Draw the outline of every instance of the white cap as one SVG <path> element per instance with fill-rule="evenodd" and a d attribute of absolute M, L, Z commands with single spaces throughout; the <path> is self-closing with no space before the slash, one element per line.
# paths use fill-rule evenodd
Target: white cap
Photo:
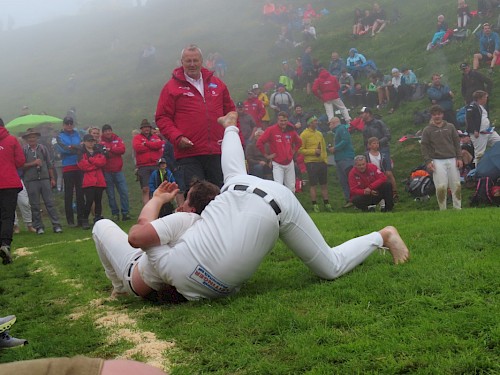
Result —
<path fill-rule="evenodd" d="M 259 87 L 259 85 L 257 84 L 253 84 L 252 87 L 252 89 L 258 89 Z"/>

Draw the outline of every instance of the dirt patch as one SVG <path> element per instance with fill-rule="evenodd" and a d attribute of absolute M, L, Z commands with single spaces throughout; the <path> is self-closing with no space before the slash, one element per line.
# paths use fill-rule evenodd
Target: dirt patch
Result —
<path fill-rule="evenodd" d="M 24 248 L 20 248 L 16 249 L 14 253 L 19 257 L 28 256 L 33 254 L 34 253 L 28 250 L 30 248 L 26 247 L 22 247 Z"/>

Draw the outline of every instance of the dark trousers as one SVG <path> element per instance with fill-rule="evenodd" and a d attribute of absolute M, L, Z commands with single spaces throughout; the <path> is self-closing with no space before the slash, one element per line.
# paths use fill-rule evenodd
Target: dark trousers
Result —
<path fill-rule="evenodd" d="M 74 223 L 73 202 L 73 192 L 74 190 L 76 195 L 77 217 L 78 223 L 80 224 L 84 217 L 84 208 L 85 204 L 84 197 L 82 189 L 83 175 L 82 171 L 77 170 L 71 171 L 63 172 L 64 188 L 64 192 L 65 212 L 68 225 Z"/>
<path fill-rule="evenodd" d="M 179 159 L 177 161 L 178 168 L 181 169 L 184 174 L 184 179 L 186 191 L 188 190 L 193 179 L 202 180 L 206 180 L 220 187 L 223 185 L 223 175 L 221 165 L 221 155 L 202 155 L 200 156 L 190 157 Z"/>
<path fill-rule="evenodd" d="M 1 246 L 5 245 L 10 246 L 12 241 L 13 235 L 13 228 L 14 224 L 15 212 L 17 204 L 17 198 L 18 194 L 21 189 L 13 188 L 11 189 L 0 189 L 0 236 Z"/>
<path fill-rule="evenodd" d="M 88 220 L 91 210 L 93 204 L 95 204 L 94 209 L 94 218 L 98 220 L 102 215 L 102 199 L 103 193 L 105 189 L 104 187 L 87 187 L 82 189 L 85 196 L 85 201 L 84 220 Z"/>
<path fill-rule="evenodd" d="M 352 198 L 352 203 L 358 208 L 364 211 L 367 211 L 369 205 L 375 205 L 379 203 L 383 198 L 385 201 L 385 207 L 386 211 L 392 211 L 394 205 L 393 196 L 392 186 L 390 182 L 384 182 L 377 190 L 379 194 L 377 196 L 369 195 L 357 195 Z"/>

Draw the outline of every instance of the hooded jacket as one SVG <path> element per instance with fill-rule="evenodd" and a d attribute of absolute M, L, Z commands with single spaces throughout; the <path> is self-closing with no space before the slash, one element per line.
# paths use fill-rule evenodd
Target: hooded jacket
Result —
<path fill-rule="evenodd" d="M 225 130 L 216 120 L 231 111 L 235 111 L 235 106 L 225 84 L 218 78 L 214 76 L 214 72 L 202 68 L 201 72 L 204 85 L 204 98 L 193 85 L 186 80 L 183 67 L 179 67 L 173 71 L 172 77 L 162 89 L 157 106 L 156 117 L 156 122 L 161 132 L 174 146 L 174 154 L 176 159 L 205 155 L 221 155 L 221 141 Z M 195 145 L 190 148 L 179 148 L 178 144 L 182 136 L 186 137 Z"/>
<path fill-rule="evenodd" d="M 340 98 L 338 93 L 340 89 L 340 85 L 336 77 L 330 74 L 326 69 L 322 69 L 319 74 L 318 78 L 313 82 L 312 90 L 315 96 L 316 96 L 324 102 L 330 101 Z"/>
<path fill-rule="evenodd" d="M 0 189 L 17 189 L 22 190 L 22 185 L 17 169 L 22 167 L 25 162 L 25 157 L 20 144 L 16 137 L 12 136 L 5 127 L 0 127 L 0 164 L 2 168 L 2 176 L 0 179 Z"/>
<path fill-rule="evenodd" d="M 100 144 L 108 149 L 108 156 L 106 164 L 103 169 L 105 173 L 106 172 L 114 173 L 122 171 L 123 163 L 122 156 L 125 152 L 126 148 L 125 145 L 120 137 L 113 133 L 112 133 L 110 138 L 104 138 L 102 135 Z"/>
<path fill-rule="evenodd" d="M 88 151 L 83 151 L 80 159 L 78 163 L 78 167 L 83 171 L 83 181 L 82 186 L 83 188 L 92 187 L 106 187 L 106 184 L 103 173 L 103 168 L 106 163 L 106 157 L 102 153 L 96 152 L 91 155 Z"/>

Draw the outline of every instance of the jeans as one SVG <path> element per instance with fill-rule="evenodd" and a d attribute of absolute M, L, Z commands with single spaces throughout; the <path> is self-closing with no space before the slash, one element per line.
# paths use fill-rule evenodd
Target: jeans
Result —
<path fill-rule="evenodd" d="M 349 202 L 350 194 L 350 190 L 348 181 L 348 177 L 349 173 L 353 166 L 353 159 L 347 159 L 343 160 L 336 161 L 336 166 L 337 174 L 343 193 L 345 200 Z"/>
<path fill-rule="evenodd" d="M 106 186 L 106 191 L 108 198 L 109 205 L 111 209 L 112 215 L 118 215 L 120 211 L 116 201 L 115 194 L 115 186 L 117 190 L 120 198 L 121 211 L 122 215 L 129 214 L 129 206 L 128 189 L 125 177 L 122 171 L 119 172 L 104 172 L 104 175 L 107 187 Z"/>

